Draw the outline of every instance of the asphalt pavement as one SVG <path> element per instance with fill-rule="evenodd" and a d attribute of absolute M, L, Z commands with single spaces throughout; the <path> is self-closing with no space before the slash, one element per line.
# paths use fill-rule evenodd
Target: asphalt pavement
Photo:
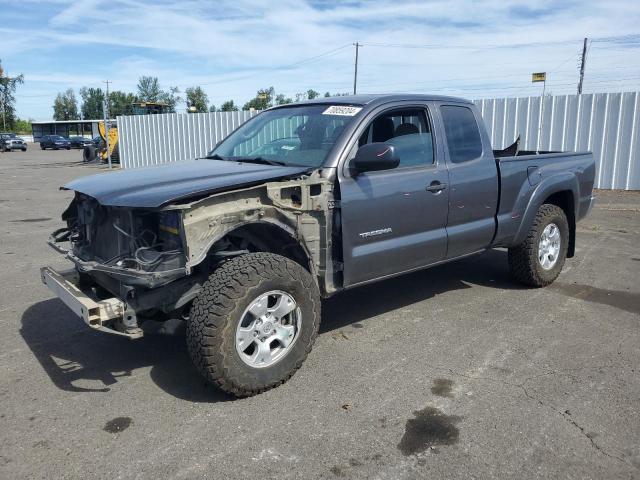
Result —
<path fill-rule="evenodd" d="M 543 289 L 524 289 L 509 278 L 505 251 L 497 251 L 343 293 L 323 303 L 323 321 L 316 345 L 303 367 L 283 386 L 252 398 L 237 400 L 208 387 L 191 365 L 185 345 L 184 329 L 174 323 L 155 329 L 141 340 L 132 341 L 90 330 L 40 283 L 40 266 L 66 267 L 68 263 L 45 244 L 49 233 L 61 225 L 60 215 L 72 196 L 58 187 L 79 176 L 108 172 L 104 167 L 81 164 L 81 151 L 41 151 L 30 144 L 29 151 L 0 154 L 0 478 L 219 479 L 266 478 L 292 479 L 377 478 L 384 479 L 463 478 L 640 478 L 640 192 L 599 192 L 598 203 L 589 218 L 578 225 L 576 254 L 554 285 Z"/>

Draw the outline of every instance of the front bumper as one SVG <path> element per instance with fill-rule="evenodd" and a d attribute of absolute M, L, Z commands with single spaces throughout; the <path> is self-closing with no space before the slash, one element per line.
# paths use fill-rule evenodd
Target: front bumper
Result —
<path fill-rule="evenodd" d="M 24 143 L 12 143 L 8 144 L 5 144 L 5 148 L 8 149 L 12 150 L 16 150 L 20 149 L 20 150 L 28 148 L 26 147 L 28 146 Z"/>
<path fill-rule="evenodd" d="M 98 299 L 89 291 L 83 290 L 79 285 L 79 274 L 75 269 L 65 270 L 59 272 L 49 267 L 42 267 L 41 272 L 41 278 L 44 284 L 78 316 L 91 328 L 105 332 L 125 336 L 132 339 L 143 337 L 142 329 L 136 328 L 126 328 L 127 319 L 126 310 L 126 304 L 117 298 Z"/>

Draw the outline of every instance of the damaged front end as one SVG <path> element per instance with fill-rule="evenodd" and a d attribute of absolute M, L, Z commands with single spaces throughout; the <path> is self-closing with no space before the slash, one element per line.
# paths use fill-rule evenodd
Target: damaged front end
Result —
<path fill-rule="evenodd" d="M 69 272 L 56 272 L 48 267 L 41 270 L 44 283 L 91 327 L 136 338 L 142 335 L 138 322 L 148 318 L 159 319 L 186 317 L 188 308 L 215 267 L 229 257 L 257 251 L 267 251 L 288 257 L 306 267 L 317 280 L 322 293 L 326 295 L 335 292 L 340 278 L 340 265 L 334 261 L 332 227 L 336 213 L 332 181 L 316 172 L 312 175 L 186 199 L 163 207 L 149 208 L 134 208 L 103 205 L 94 198 L 79 192 L 62 216 L 67 226 L 54 232 L 48 243 L 73 262 L 76 267 Z"/>
<path fill-rule="evenodd" d="M 75 264 L 75 269 L 63 272 L 57 272 L 47 267 L 42 269 L 42 279 L 59 297 L 91 327 L 136 338 L 143 335 L 138 323 L 138 316 L 148 314 L 156 315 L 175 311 L 193 298 L 182 298 L 194 286 L 192 281 L 175 282 L 189 274 L 186 264 L 181 209 L 139 209 L 105 206 L 90 196 L 77 192 L 74 199 L 61 217 L 68 225 L 52 233 L 48 242 L 53 248 L 62 253 Z M 172 289 L 159 288 L 171 282 Z"/>

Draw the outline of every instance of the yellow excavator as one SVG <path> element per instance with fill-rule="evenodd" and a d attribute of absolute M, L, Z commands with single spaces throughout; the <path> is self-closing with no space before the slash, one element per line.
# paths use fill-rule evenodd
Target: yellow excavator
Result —
<path fill-rule="evenodd" d="M 98 124 L 98 128 L 101 139 L 98 145 L 93 145 L 85 146 L 83 150 L 83 162 L 90 162 L 98 160 L 102 163 L 107 163 L 110 155 L 113 163 L 119 163 L 118 130 L 116 122 L 110 121 L 108 130 L 109 140 L 108 144 L 109 148 L 107 152 L 107 134 L 104 120 Z M 130 105 L 128 113 L 132 115 L 146 115 L 170 113 L 170 108 L 167 104 L 159 102 L 135 102 Z"/>

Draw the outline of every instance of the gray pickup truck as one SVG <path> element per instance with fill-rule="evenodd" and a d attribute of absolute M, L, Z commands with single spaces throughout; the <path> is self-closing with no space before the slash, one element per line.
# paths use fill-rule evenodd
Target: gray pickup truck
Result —
<path fill-rule="evenodd" d="M 48 242 L 75 264 L 67 271 L 42 268 L 42 279 L 89 327 L 132 338 L 142 337 L 141 323 L 147 319 L 183 318 L 187 324 L 187 343 L 192 360 L 207 381 L 236 396 L 251 396 L 283 383 L 298 369 L 311 349 L 320 324 L 321 299 L 339 291 L 501 247 L 508 248 L 508 264 L 515 280 L 535 288 L 554 282 L 567 258 L 574 255 L 576 223 L 590 211 L 595 169 L 592 153 L 518 151 L 518 142 L 503 151 L 494 151 L 475 105 L 463 99 L 426 95 L 365 95 L 323 99 L 272 108 L 246 122 L 220 143 L 204 159 L 93 176 L 76 180 L 63 187 L 76 193 L 62 217 L 67 226 L 54 232 Z"/>

